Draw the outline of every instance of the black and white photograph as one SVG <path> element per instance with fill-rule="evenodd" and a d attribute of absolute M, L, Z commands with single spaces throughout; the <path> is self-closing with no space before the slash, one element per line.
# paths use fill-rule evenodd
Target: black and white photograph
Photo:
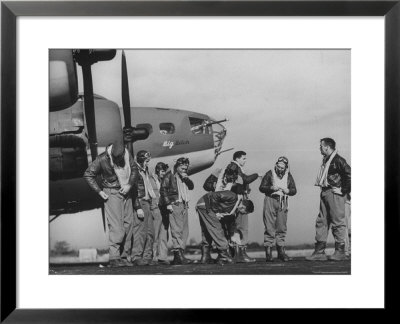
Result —
<path fill-rule="evenodd" d="M 69 323 L 102 322 L 226 322 L 238 319 L 269 318 L 270 310 L 313 309 L 389 309 L 396 305 L 390 294 L 397 284 L 395 260 L 398 233 L 399 81 L 400 0 L 390 1 L 187 1 L 7 1 L 1 5 L 1 160 L 1 272 L 0 321 Z"/>
<path fill-rule="evenodd" d="M 264 49 L 260 48 L 222 49 L 67 49 L 49 49 L 49 275 L 351 275 L 351 49 Z"/>

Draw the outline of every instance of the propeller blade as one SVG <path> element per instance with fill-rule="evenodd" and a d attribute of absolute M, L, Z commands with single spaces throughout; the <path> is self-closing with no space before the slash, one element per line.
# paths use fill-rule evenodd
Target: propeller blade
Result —
<path fill-rule="evenodd" d="M 101 208 L 102 220 L 104 232 L 105 234 L 107 230 L 106 229 L 107 224 L 106 220 L 105 211 L 104 203 Z"/>
<path fill-rule="evenodd" d="M 122 64 L 121 69 L 122 67 L 121 75 L 122 73 L 122 104 L 124 117 L 125 127 L 131 127 L 131 118 L 130 103 L 129 90 L 129 86 L 127 70 L 126 59 L 124 49 L 122 52 Z"/>
<path fill-rule="evenodd" d="M 134 156 L 133 147 L 133 140 L 132 135 L 133 129 L 131 125 L 131 112 L 130 107 L 129 86 L 127 70 L 126 59 L 124 50 L 122 50 L 121 73 L 121 79 L 122 85 L 121 83 L 122 95 L 122 105 L 125 125 L 123 129 L 124 139 L 128 150 L 132 156 Z"/>
<path fill-rule="evenodd" d="M 73 51 L 73 56 L 76 62 L 82 67 L 82 71 L 84 84 L 84 100 L 85 116 L 89 141 L 89 144 L 91 152 L 92 161 L 95 160 L 98 154 L 98 148 L 95 115 L 94 99 L 93 94 L 93 86 L 91 66 L 92 65 L 97 62 L 110 60 L 116 55 L 116 50 L 104 50 L 77 49 Z"/>
<path fill-rule="evenodd" d="M 84 85 L 84 105 L 86 122 L 89 141 L 90 150 L 91 150 L 92 161 L 94 161 L 98 154 L 98 150 L 97 135 L 95 117 L 95 112 L 93 92 L 93 86 L 92 77 L 91 64 L 86 62 L 81 64 L 82 68 L 83 77 Z"/>

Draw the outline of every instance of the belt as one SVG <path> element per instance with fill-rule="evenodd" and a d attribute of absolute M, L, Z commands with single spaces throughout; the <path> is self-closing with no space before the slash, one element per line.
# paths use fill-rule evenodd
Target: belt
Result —
<path fill-rule="evenodd" d="M 275 195 L 267 195 L 267 197 L 271 198 L 279 202 L 280 200 L 279 196 Z"/>
<path fill-rule="evenodd" d="M 331 187 L 321 187 L 321 191 L 325 192 L 326 191 L 332 189 Z"/>

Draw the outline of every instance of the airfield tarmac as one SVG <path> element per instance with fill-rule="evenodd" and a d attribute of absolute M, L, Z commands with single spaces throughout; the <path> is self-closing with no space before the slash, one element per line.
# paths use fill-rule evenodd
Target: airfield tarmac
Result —
<path fill-rule="evenodd" d="M 347 275 L 351 274 L 351 264 L 350 260 L 337 262 L 333 261 L 312 261 L 314 262 L 307 261 L 302 257 L 298 257 L 288 262 L 281 262 L 276 260 L 272 263 L 268 263 L 262 258 L 257 258 L 255 263 L 241 263 L 220 265 L 216 264 L 204 265 L 200 264 L 178 265 L 167 265 L 139 266 L 115 268 L 110 268 L 102 264 L 95 263 L 87 264 L 50 264 L 49 274 L 56 275 L 208 275 L 243 275 L 247 274 L 256 275 Z"/>

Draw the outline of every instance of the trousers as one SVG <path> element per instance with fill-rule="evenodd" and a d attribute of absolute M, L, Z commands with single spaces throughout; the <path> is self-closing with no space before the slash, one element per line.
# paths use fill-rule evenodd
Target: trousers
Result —
<path fill-rule="evenodd" d="M 186 242 L 188 238 L 189 233 L 188 222 L 188 208 L 186 204 L 180 202 L 176 204 L 172 204 L 173 212 L 169 214 L 169 219 L 171 231 L 173 250 L 181 249 L 184 250 L 186 246 Z"/>
<path fill-rule="evenodd" d="M 169 221 L 169 215 L 168 211 L 164 208 L 160 208 L 159 211 L 161 218 L 161 222 L 158 236 L 157 253 L 157 259 L 165 261 L 168 257 L 168 250 L 169 230 L 170 226 Z"/>
<path fill-rule="evenodd" d="M 148 240 L 148 226 L 150 215 L 150 203 L 144 200 L 140 200 L 140 204 L 142 209 L 144 213 L 144 218 L 142 219 L 138 218 L 136 213 L 134 217 L 133 226 L 133 243 L 131 257 L 132 255 L 132 260 L 139 258 L 146 257 L 145 249 L 146 243 Z M 151 244 L 152 246 L 152 241 Z M 151 251 L 151 246 L 150 249 Z"/>
<path fill-rule="evenodd" d="M 214 241 L 217 249 L 220 250 L 224 250 L 228 249 L 228 242 L 225 236 L 224 230 L 220 221 L 216 216 L 214 212 L 210 210 L 207 211 L 204 207 L 197 206 L 196 210 L 199 216 L 200 223 L 202 236 L 202 245 L 207 245 L 211 247 L 212 241 Z"/>
<path fill-rule="evenodd" d="M 264 246 L 272 247 L 275 243 L 276 240 L 276 246 L 284 246 L 287 232 L 287 217 L 288 211 L 286 203 L 281 209 L 279 201 L 275 199 L 265 195 L 264 202 L 263 212 L 264 232 Z"/>
<path fill-rule="evenodd" d="M 147 218 L 147 224 L 146 222 L 147 232 L 146 237 L 144 245 L 143 258 L 146 259 L 152 259 L 153 257 L 153 247 L 155 239 L 155 235 L 154 220 L 153 216 L 154 216 L 153 212 L 151 208 L 151 202 L 144 200 L 143 201 L 144 204 L 148 205 L 148 217 L 144 217 Z M 142 200 L 141 203 L 142 205 Z M 146 208 L 147 210 L 147 205 Z"/>
<path fill-rule="evenodd" d="M 120 259 L 121 257 L 126 258 L 130 253 L 130 249 L 132 241 L 133 219 L 133 211 L 132 200 L 129 195 L 127 198 L 119 193 L 118 189 L 108 188 L 104 188 L 103 190 L 109 197 L 104 203 L 105 213 L 109 231 L 109 259 L 112 260 Z"/>
<path fill-rule="evenodd" d="M 247 245 L 248 243 L 248 229 L 249 225 L 248 220 L 248 214 L 246 213 L 237 212 L 236 223 L 236 232 L 237 230 L 240 234 L 241 241 L 241 245 Z"/>
<path fill-rule="evenodd" d="M 336 243 L 340 244 L 344 244 L 346 240 L 347 229 L 346 229 L 345 206 L 345 200 L 346 198 L 338 194 L 335 194 L 332 189 L 329 189 L 321 191 L 320 202 L 320 208 L 318 216 L 316 222 L 316 236 L 315 238 L 317 242 L 326 242 L 330 227 Z"/>

